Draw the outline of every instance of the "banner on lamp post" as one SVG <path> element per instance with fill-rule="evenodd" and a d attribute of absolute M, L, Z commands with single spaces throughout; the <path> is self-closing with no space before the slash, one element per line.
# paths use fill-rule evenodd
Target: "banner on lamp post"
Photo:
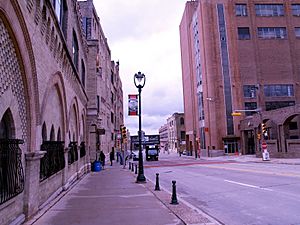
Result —
<path fill-rule="evenodd" d="M 138 95 L 134 94 L 135 95 L 128 95 L 128 115 L 131 116 L 137 116 L 138 114 Z"/>

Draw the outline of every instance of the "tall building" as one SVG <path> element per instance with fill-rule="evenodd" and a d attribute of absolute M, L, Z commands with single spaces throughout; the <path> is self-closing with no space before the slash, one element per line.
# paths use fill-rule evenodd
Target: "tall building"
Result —
<path fill-rule="evenodd" d="M 109 47 L 98 16 L 93 4 L 93 0 L 89 0 L 85 1 L 79 1 L 81 16 L 82 14 L 83 25 L 83 29 L 88 45 L 89 49 L 87 70 L 88 70 L 87 84 L 88 88 L 87 93 L 89 99 L 87 111 L 87 120 L 90 133 L 89 143 L 91 147 L 91 160 L 95 159 L 97 154 L 95 154 L 101 150 L 106 154 L 111 151 L 114 151 L 117 143 L 117 134 L 120 129 L 120 125 L 124 123 L 123 114 L 123 100 L 122 83 L 119 74 L 119 62 L 111 61 L 111 52 Z M 95 129 L 99 131 L 95 133 Z"/>
<path fill-rule="evenodd" d="M 300 56 L 298 52 L 300 45 L 300 1 L 292 1 L 268 0 L 263 2 L 256 0 L 231 1 L 227 0 L 201 0 L 187 2 L 180 26 L 183 87 L 188 149 L 192 151 L 197 145 L 197 139 L 204 155 L 221 150 L 228 154 L 239 151 L 245 154 L 252 154 L 261 152 L 260 146 L 262 141 L 267 141 L 274 155 L 294 149 L 299 138 L 299 110 L 297 106 L 299 102 Z M 261 128 L 263 123 L 267 123 L 267 132 L 263 133 Z M 242 111 L 242 116 L 232 116 L 233 111 Z M 287 139 L 294 139 L 290 143 Z M 285 147 L 286 140 L 289 144 Z"/>
<path fill-rule="evenodd" d="M 119 77 L 119 64 L 111 61 L 110 52 L 102 30 L 100 35 L 100 25 L 91 0 L 79 3 L 75 0 L 12 0 L 8 1 L 0 1 L 0 174 L 0 224 L 20 224 L 37 213 L 41 209 L 52 199 L 56 197 L 72 185 L 78 179 L 90 171 L 96 147 L 95 136 L 91 136 L 92 128 L 99 133 L 105 131 L 102 147 L 106 154 L 114 148 L 115 131 L 123 121 L 122 83 Z M 86 12 L 83 18 L 80 9 L 85 4 L 90 5 L 93 10 Z M 84 18 L 95 18 L 90 23 Z M 102 69 L 103 73 L 99 74 Z"/>

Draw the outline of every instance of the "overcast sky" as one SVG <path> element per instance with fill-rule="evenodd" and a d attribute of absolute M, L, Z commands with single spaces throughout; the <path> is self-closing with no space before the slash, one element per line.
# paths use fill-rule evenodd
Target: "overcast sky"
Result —
<path fill-rule="evenodd" d="M 158 134 L 158 130 L 174 112 L 183 112 L 183 103 L 180 50 L 179 27 L 186 0 L 132 0 L 128 1 L 120 0 L 94 0 L 94 4 L 98 14 L 103 29 L 112 53 L 112 60 L 116 61 L 120 60 L 120 74 L 123 86 L 124 98 L 124 105 L 125 125 L 130 131 L 131 135 L 136 135 L 138 130 L 138 116 L 128 116 L 128 94 L 138 94 L 137 90 L 134 84 L 133 78 L 134 74 L 140 71 L 146 75 L 146 82 L 145 86 L 142 90 L 142 129 L 148 134 Z"/>

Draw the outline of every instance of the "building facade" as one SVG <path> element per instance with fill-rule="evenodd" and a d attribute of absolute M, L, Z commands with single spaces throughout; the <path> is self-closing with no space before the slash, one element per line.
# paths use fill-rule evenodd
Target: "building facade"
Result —
<path fill-rule="evenodd" d="M 164 125 L 160 127 L 159 131 L 160 141 L 160 148 L 161 152 L 165 152 L 166 149 L 168 145 L 168 124 L 164 124 Z"/>
<path fill-rule="evenodd" d="M 124 123 L 123 114 L 123 100 L 122 83 L 119 74 L 119 62 L 115 62 L 111 60 L 111 52 L 109 47 L 92 0 L 78 2 L 80 6 L 80 10 L 83 21 L 83 29 L 89 48 L 89 54 L 88 67 L 89 75 L 87 81 L 88 88 L 87 93 L 89 99 L 87 113 L 88 126 L 90 131 L 89 145 L 91 152 L 91 159 L 92 161 L 99 156 L 99 151 L 103 151 L 106 155 L 111 151 L 115 151 L 117 143 L 117 134 L 120 129 L 120 125 Z"/>
<path fill-rule="evenodd" d="M 275 124 L 275 118 L 265 118 L 261 115 L 276 115 L 267 111 L 274 111 L 279 112 L 282 107 L 290 108 L 290 116 L 281 119 L 287 123 L 283 133 L 286 139 L 299 139 L 299 122 L 298 115 L 295 111 L 295 107 L 299 102 L 299 55 L 296 50 L 299 48 L 300 2 L 288 0 L 283 2 L 278 0 L 268 0 L 263 2 L 256 0 L 233 1 L 225 0 L 202 0 L 187 2 L 185 10 L 180 26 L 182 58 L 182 68 L 185 108 L 185 113 L 193 111 L 186 115 L 186 126 L 191 123 L 187 121 L 196 121 L 196 137 L 202 150 L 206 154 L 212 153 L 216 150 L 221 150 L 228 154 L 239 152 L 246 154 L 253 154 L 259 152 L 261 142 L 271 139 L 271 128 L 273 123 L 273 136 L 277 143 L 286 141 L 278 134 L 282 124 Z M 269 133 L 262 134 L 262 125 L 269 120 Z M 260 117 L 259 123 L 248 121 L 253 117 Z M 233 111 L 242 111 L 242 116 L 232 116 Z M 245 119 L 251 124 L 247 127 L 240 123 Z M 187 89 L 192 84 L 194 94 Z M 190 135 L 192 128 L 188 128 L 186 136 Z M 249 126 L 253 123 L 257 127 Z M 283 151 L 280 147 L 276 151 Z"/>
<path fill-rule="evenodd" d="M 186 137 L 185 128 L 184 113 L 174 113 L 172 116 L 167 119 L 168 135 L 168 151 L 178 152 L 180 151 L 182 152 L 185 148 L 185 135 Z"/>
<path fill-rule="evenodd" d="M 89 116 L 96 101 L 90 91 L 91 80 L 96 72 L 92 71 L 91 61 L 97 62 L 97 55 L 92 56 L 94 48 L 90 44 L 84 30 L 83 18 L 80 12 L 80 6 L 76 0 L 12 0 L 10 1 L 0 1 L 0 116 L 0 224 L 19 224 L 29 218 L 46 205 L 48 201 L 69 188 L 72 183 L 90 170 L 91 157 L 89 150 L 95 147 L 89 144 L 90 128 Z M 108 87 L 110 92 L 114 93 L 114 104 L 110 104 L 101 122 L 109 124 L 105 129 L 106 133 L 110 133 L 110 140 L 106 147 L 105 152 L 110 151 L 114 144 L 112 134 L 117 126 L 114 121 L 122 121 L 122 87 L 118 72 L 118 63 L 113 63 L 108 59 L 105 78 L 107 85 L 114 77 L 114 82 Z M 103 96 L 106 101 L 112 102 L 111 97 Z M 98 85 L 99 93 L 103 87 Z"/>

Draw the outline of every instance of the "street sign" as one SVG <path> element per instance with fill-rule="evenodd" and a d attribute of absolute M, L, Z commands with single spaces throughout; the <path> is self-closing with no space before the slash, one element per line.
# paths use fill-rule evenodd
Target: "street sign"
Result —
<path fill-rule="evenodd" d="M 231 115 L 234 116 L 241 116 L 242 115 L 241 112 L 232 112 Z"/>
<path fill-rule="evenodd" d="M 267 149 L 267 145 L 264 141 L 262 144 L 262 149 Z"/>

